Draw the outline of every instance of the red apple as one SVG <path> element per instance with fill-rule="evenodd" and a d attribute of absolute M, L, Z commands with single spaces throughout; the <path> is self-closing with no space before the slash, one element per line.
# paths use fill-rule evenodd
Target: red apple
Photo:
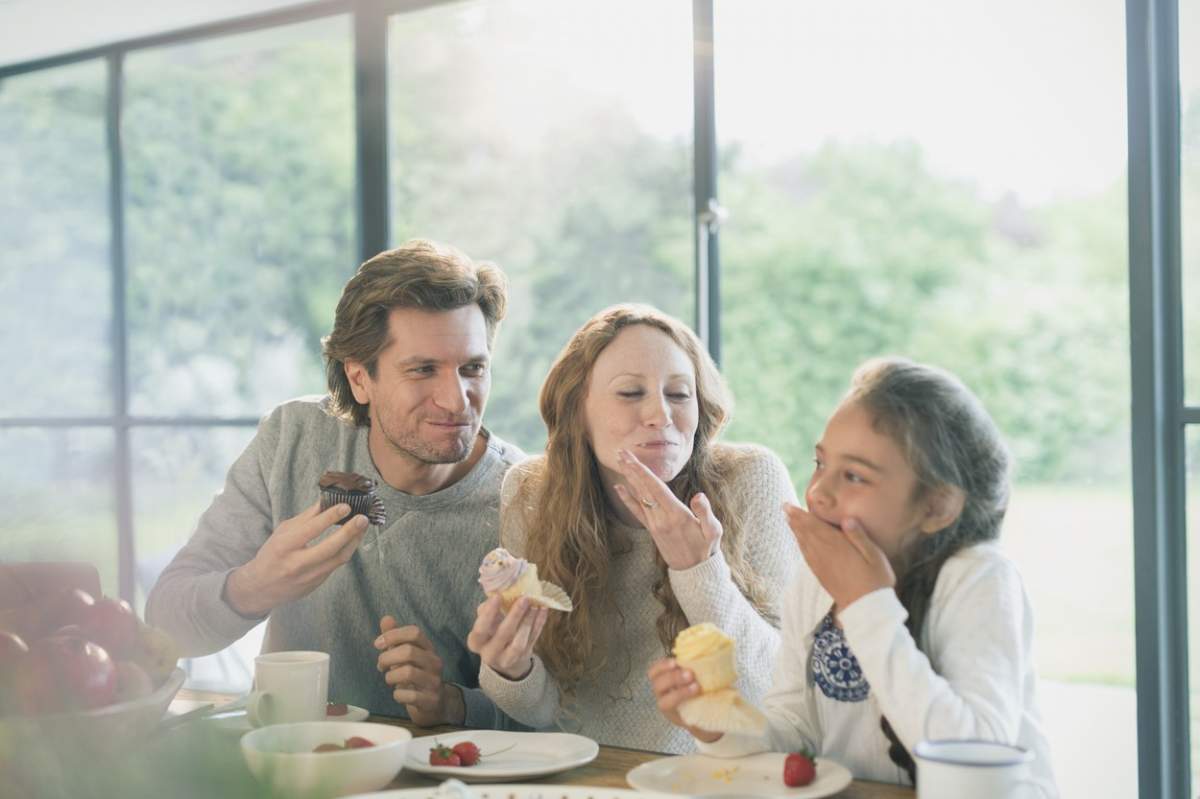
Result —
<path fill-rule="evenodd" d="M 82 708 L 93 708 L 111 703 L 117 690 L 117 672 L 115 664 L 107 651 L 98 644 L 76 636 L 49 636 L 33 643 L 26 664 L 25 695 L 21 699 L 27 712 L 43 713 Z"/>
<path fill-rule="evenodd" d="M 21 706 L 19 699 L 20 674 L 25 670 L 25 664 L 29 656 L 29 648 L 19 636 L 12 632 L 0 630 L 0 716 L 19 710 Z"/>
<path fill-rule="evenodd" d="M 76 588 L 60 592 L 53 596 L 43 604 L 41 612 L 44 628 L 43 635 L 64 626 L 73 625 L 83 626 L 96 602 L 92 595 L 81 589 Z"/>
<path fill-rule="evenodd" d="M 79 624 L 86 638 L 102 646 L 114 658 L 118 660 L 126 659 L 132 656 L 138 644 L 138 620 L 129 603 L 124 600 L 112 598 L 103 598 L 86 609 L 84 618 Z"/>

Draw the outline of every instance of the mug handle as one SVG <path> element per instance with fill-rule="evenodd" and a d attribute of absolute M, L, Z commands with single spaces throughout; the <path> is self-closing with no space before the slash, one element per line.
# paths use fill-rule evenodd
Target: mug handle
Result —
<path fill-rule="evenodd" d="M 252 726 L 259 727 L 268 725 L 272 722 L 270 718 L 272 714 L 271 709 L 274 702 L 271 693 L 254 690 L 250 692 L 247 698 L 246 708 L 247 718 Z"/>
<path fill-rule="evenodd" d="M 1023 779 L 1015 783 L 1016 786 L 1033 786 L 1038 792 L 1043 799 L 1054 799 L 1054 795 L 1048 784 L 1045 780 L 1033 779 Z"/>

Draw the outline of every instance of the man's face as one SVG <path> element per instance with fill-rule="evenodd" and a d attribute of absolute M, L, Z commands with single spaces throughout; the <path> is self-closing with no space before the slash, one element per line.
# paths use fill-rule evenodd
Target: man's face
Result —
<path fill-rule="evenodd" d="M 449 311 L 429 311 L 413 308 L 391 309 L 388 322 L 388 344 L 380 355 L 373 378 L 358 362 L 346 362 L 346 372 L 358 402 L 369 406 L 372 445 L 382 445 L 395 454 L 427 464 L 458 463 L 470 454 L 480 427 L 490 387 L 490 357 L 485 319 L 479 306 L 474 304 Z"/>

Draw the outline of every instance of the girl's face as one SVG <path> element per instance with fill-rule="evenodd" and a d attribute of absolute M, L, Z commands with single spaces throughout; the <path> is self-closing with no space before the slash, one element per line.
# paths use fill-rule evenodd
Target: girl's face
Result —
<path fill-rule="evenodd" d="M 815 467 L 806 492 L 808 510 L 827 523 L 840 528 L 851 518 L 856 519 L 865 533 L 888 557 L 897 573 L 901 572 L 905 557 L 922 534 L 937 531 L 933 510 L 917 493 L 918 479 L 898 444 L 890 436 L 875 429 L 872 415 L 857 403 L 849 402 L 841 405 L 830 418 L 815 451 Z"/>

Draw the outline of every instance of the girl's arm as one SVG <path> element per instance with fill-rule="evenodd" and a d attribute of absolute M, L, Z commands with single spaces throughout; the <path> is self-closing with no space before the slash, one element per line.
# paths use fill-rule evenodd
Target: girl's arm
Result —
<path fill-rule="evenodd" d="M 754 704 L 761 702 L 771 682 L 767 679 L 779 649 L 779 632 L 774 624 L 763 618 L 733 582 L 729 566 L 722 552 L 718 551 L 706 560 L 689 569 L 668 571 L 674 593 L 690 624 L 710 621 L 735 640 L 739 690 Z M 747 563 L 773 605 L 772 610 L 778 619 L 780 608 L 779 601 L 798 570 L 801 559 L 781 508 L 785 501 L 795 502 L 795 494 L 785 467 L 776 455 L 763 448 L 755 447 L 742 460 L 733 481 L 733 496 L 742 510 L 742 530 Z"/>
<path fill-rule="evenodd" d="M 910 749 L 923 738 L 968 738 L 1014 742 L 1017 738 L 1024 705 L 1023 686 L 1031 673 L 1032 620 L 1030 607 L 1015 567 L 991 546 L 973 548 L 951 558 L 942 568 L 931 601 L 924 637 L 928 642 L 928 655 L 919 649 L 904 624 L 907 614 L 892 589 L 883 589 L 867 594 L 841 611 L 840 617 L 848 643 L 858 659 L 874 695 L 901 741 Z"/>

